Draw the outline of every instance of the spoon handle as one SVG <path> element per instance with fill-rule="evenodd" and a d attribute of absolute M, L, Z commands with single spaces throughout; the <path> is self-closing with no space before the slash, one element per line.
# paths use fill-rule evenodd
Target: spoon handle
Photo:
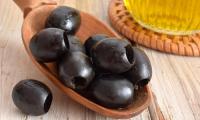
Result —
<path fill-rule="evenodd" d="M 162 112 L 161 111 L 161 110 L 158 104 L 157 99 L 154 93 L 152 91 L 153 99 L 153 100 L 150 106 L 149 107 L 150 115 L 152 120 L 165 120 L 165 119 Z"/>
<path fill-rule="evenodd" d="M 52 0 L 13 0 L 23 12 L 24 14 L 24 19 L 28 13 L 35 8 L 36 8 L 42 5 L 55 5 L 58 3 L 56 1 Z"/>

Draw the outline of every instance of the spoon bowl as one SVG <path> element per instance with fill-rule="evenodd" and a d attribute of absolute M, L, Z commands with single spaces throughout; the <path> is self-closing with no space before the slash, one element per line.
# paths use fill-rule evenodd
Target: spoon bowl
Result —
<path fill-rule="evenodd" d="M 42 63 L 38 63 L 33 57 L 29 48 L 29 43 L 32 36 L 44 28 L 45 22 L 46 19 L 53 9 L 54 9 L 58 6 L 54 3 L 56 2 L 52 2 L 41 0 L 15 0 L 16 4 L 21 8 L 24 13 L 25 18 L 22 27 L 22 37 L 25 48 L 32 61 L 41 72 L 46 76 L 61 90 L 72 99 L 86 107 L 100 114 L 114 118 L 129 118 L 136 115 L 140 113 L 150 105 L 152 98 L 152 94 L 148 86 L 147 86 L 142 89 L 140 89 L 136 92 L 134 102 L 126 108 L 124 109 L 112 109 L 106 108 L 97 104 L 82 96 L 76 92 L 69 88 L 63 85 L 58 79 L 57 73 L 56 72 L 56 68 L 54 63 L 50 63 L 46 64 Z M 80 39 L 83 43 L 88 37 L 94 34 L 106 34 L 112 37 L 120 37 L 117 33 L 112 30 L 106 25 L 92 16 L 84 12 L 80 12 L 81 16 L 81 25 L 79 29 L 76 34 Z"/>

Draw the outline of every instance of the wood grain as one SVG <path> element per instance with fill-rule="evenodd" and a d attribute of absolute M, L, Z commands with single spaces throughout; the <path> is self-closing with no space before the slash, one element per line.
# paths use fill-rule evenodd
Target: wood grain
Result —
<path fill-rule="evenodd" d="M 29 58 L 25 51 L 21 38 L 21 26 L 23 19 L 23 15 L 14 3 L 10 0 L 0 0 L 0 70 L 0 120 L 113 120 L 113 119 L 105 117 L 93 112 L 78 104 L 73 101 L 66 96 L 59 90 L 45 77 L 40 73 L 32 63 Z M 166 120 L 200 120 L 200 58 L 184 57 L 161 53 L 150 49 L 142 48 L 146 52 L 150 59 L 153 67 L 153 77 L 151 83 L 151 87 L 155 94 L 160 108 L 163 115 Z M 54 97 L 53 103 L 49 112 L 42 116 L 37 117 L 27 116 L 19 112 L 12 102 L 11 96 L 11 92 L 14 85 L 19 81 L 27 78 L 31 78 L 38 79 L 47 84 L 51 89 L 53 91 Z M 60 0 L 59 3 L 64 5 L 68 5 L 90 13 L 91 14 L 106 22 L 109 24 L 107 13 L 107 8 L 109 0 Z M 128 120 L 149 120 L 154 119 L 148 109 L 141 114 Z"/>

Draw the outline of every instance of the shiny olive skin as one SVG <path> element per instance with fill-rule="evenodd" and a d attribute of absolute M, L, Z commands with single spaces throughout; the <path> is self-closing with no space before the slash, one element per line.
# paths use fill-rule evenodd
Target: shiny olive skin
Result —
<path fill-rule="evenodd" d="M 23 80 L 16 84 L 12 91 L 12 98 L 15 105 L 24 113 L 30 115 L 36 116 L 41 115 L 47 113 L 51 105 L 52 99 L 52 94 L 49 88 L 44 84 L 38 81 L 31 79 L 26 79 L 28 80 Z"/>
<path fill-rule="evenodd" d="M 64 32 L 64 37 L 65 43 L 67 47 L 70 52 L 75 52 L 79 51 L 85 53 L 85 48 L 81 42 L 79 38 L 73 35 L 70 35 L 66 32 Z"/>
<path fill-rule="evenodd" d="M 91 55 L 94 65 L 103 70 L 108 71 L 112 73 L 122 73 L 128 71 L 133 65 L 135 60 L 134 57 L 132 46 L 130 43 L 125 40 L 121 40 L 116 38 L 107 38 L 99 42 L 95 45 L 91 51 Z"/>
<path fill-rule="evenodd" d="M 136 59 L 135 62 L 134 66 L 126 73 L 125 74 L 132 83 L 136 84 L 142 87 L 146 85 L 147 85 L 150 80 L 152 76 L 152 67 L 149 59 L 147 55 L 140 49 L 136 47 L 133 47 L 135 59 Z"/>
<path fill-rule="evenodd" d="M 106 38 L 108 38 L 108 36 L 104 34 L 96 34 L 91 36 L 85 41 L 84 45 L 86 50 L 87 55 L 91 56 L 89 55 L 92 55 L 90 53 L 93 46 L 98 42 Z"/>
<path fill-rule="evenodd" d="M 81 17 L 79 13 L 80 12 L 75 9 L 70 7 L 64 6 L 60 6 L 58 7 L 51 12 L 46 21 L 46 25 L 45 25 L 47 28 L 52 27 L 59 28 L 64 30 L 68 33 L 70 34 L 74 34 L 78 29 L 81 23 Z"/>
<path fill-rule="evenodd" d="M 124 108 L 131 104 L 133 102 L 134 92 L 134 87 L 132 83 L 127 79 L 124 77 L 119 75 L 109 74 L 105 74 L 103 75 L 97 76 L 93 81 L 90 86 L 91 87 L 90 89 L 91 95 L 93 99 L 96 103 L 108 108 Z"/>
<path fill-rule="evenodd" d="M 86 88 L 93 79 L 95 75 L 95 74 L 90 58 L 83 53 L 79 52 L 70 52 L 64 56 L 58 64 L 58 71 L 61 82 L 68 87 L 73 89 L 76 90 L 81 90 Z"/>
<path fill-rule="evenodd" d="M 29 47 L 33 55 L 37 61 L 42 62 L 51 62 L 55 61 L 66 52 L 67 49 L 64 42 L 63 34 L 63 30 L 55 28 L 47 28 L 42 30 L 33 36 L 30 42 Z"/>

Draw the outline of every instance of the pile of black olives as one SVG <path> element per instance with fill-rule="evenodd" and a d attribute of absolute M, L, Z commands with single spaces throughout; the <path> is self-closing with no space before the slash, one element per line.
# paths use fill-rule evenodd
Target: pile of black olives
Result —
<path fill-rule="evenodd" d="M 137 47 L 133 47 L 131 43 L 125 39 L 114 38 L 104 34 L 96 34 L 91 36 L 82 44 L 79 38 L 74 35 L 79 28 L 81 22 L 81 18 L 79 13 L 76 9 L 64 6 L 61 6 L 52 11 L 52 12 L 47 19 L 45 24 L 46 28 L 35 34 L 30 41 L 30 49 L 33 55 L 37 61 L 41 63 L 56 62 L 57 66 L 58 73 L 59 79 L 65 86 L 70 88 L 82 95 L 95 102 L 105 107 L 115 109 L 120 109 L 125 108 L 129 105 L 134 102 L 134 94 L 135 88 L 139 88 L 143 87 L 148 84 L 151 78 L 152 74 L 152 70 L 150 62 L 148 58 L 144 52 Z M 25 106 L 22 110 L 28 113 L 32 113 Z M 15 87 L 13 96 L 18 99 L 15 95 Z M 34 112 L 35 116 L 40 113 Z M 44 109 L 41 113 L 48 110 Z M 18 103 L 20 105 L 24 103 Z M 36 97 L 38 97 L 36 92 Z"/>
<path fill-rule="evenodd" d="M 85 42 L 86 43 L 82 44 L 79 38 L 74 35 L 78 29 L 81 23 L 81 18 L 79 12 L 73 8 L 61 6 L 55 9 L 49 16 L 46 21 L 46 28 L 42 30 L 38 33 L 33 36 L 30 42 L 30 49 L 33 55 L 38 62 L 46 63 L 47 62 L 55 62 L 57 63 L 59 79 L 65 86 L 70 88 L 85 96 L 99 104 L 106 107 L 111 108 L 123 108 L 127 106 L 133 102 L 135 86 L 144 87 L 148 83 L 151 78 L 152 70 L 150 62 L 148 58 L 144 52 L 137 48 L 132 46 L 130 42 L 124 39 L 114 38 L 104 34 L 98 34 L 90 36 Z"/>

